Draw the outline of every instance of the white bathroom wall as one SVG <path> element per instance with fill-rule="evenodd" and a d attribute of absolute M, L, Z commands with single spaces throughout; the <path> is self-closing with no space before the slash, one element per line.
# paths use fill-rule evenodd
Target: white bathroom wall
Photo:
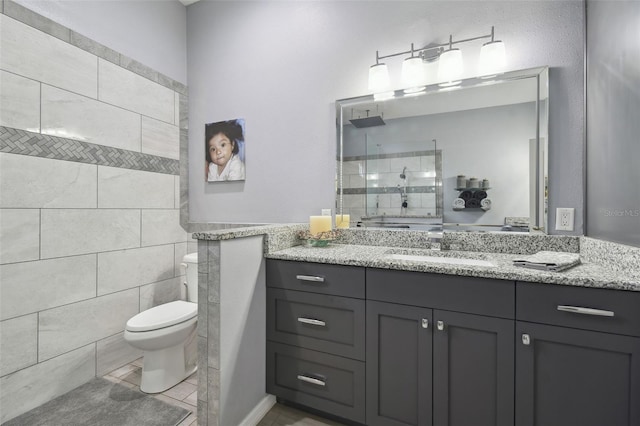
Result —
<path fill-rule="evenodd" d="M 189 163 L 203 164 L 204 123 L 239 117 L 246 119 L 247 177 L 245 183 L 205 184 L 203 167 L 190 168 L 189 197 L 191 220 L 199 222 L 302 222 L 322 208 L 335 206 L 335 100 L 367 94 L 367 70 L 375 61 L 376 50 L 383 54 L 407 50 L 412 42 L 418 45 L 446 42 L 451 33 L 458 39 L 487 34 L 494 25 L 496 36 L 506 43 L 509 70 L 549 65 L 550 69 L 549 191 L 551 212 L 556 206 L 576 208 L 576 234 L 582 234 L 584 127 L 584 2 L 580 0 L 554 1 L 255 1 L 229 2 L 201 1 L 187 8 L 188 71 L 190 91 Z M 466 76 L 474 73 L 481 41 L 461 46 L 466 58 Z M 401 58 L 387 59 L 394 82 L 399 80 Z M 550 214 L 550 228 L 554 229 L 554 217 Z"/>
<path fill-rule="evenodd" d="M 266 317 L 266 290 L 265 265 L 263 251 L 263 235 L 253 237 L 220 241 L 220 356 L 219 375 L 210 374 L 210 384 L 215 376 L 219 377 L 219 414 L 210 416 L 208 424 L 216 424 L 215 419 L 219 419 L 219 425 L 240 425 L 247 415 L 266 397 L 266 329 L 263 322 Z"/>
<path fill-rule="evenodd" d="M 82 47 L 50 35 L 65 29 L 50 21 L 45 32 L 22 22 L 44 22 L 43 18 L 25 9 L 14 15 L 4 1 L 0 22 L 0 243 L 0 424 L 85 382 L 142 356 L 123 341 L 122 334 L 126 321 L 141 310 L 180 298 L 183 278 L 179 265 L 184 255 L 197 249 L 179 223 L 179 155 L 180 99 L 185 97 L 186 87 L 165 79 L 164 85 L 148 79 L 149 71 L 133 72 Z"/>

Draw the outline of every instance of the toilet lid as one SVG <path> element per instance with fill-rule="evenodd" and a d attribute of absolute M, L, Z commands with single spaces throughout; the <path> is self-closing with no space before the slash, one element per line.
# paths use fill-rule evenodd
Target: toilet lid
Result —
<path fill-rule="evenodd" d="M 169 303 L 163 304 L 144 311 L 136 315 L 127 321 L 126 329 L 130 331 L 148 331 L 168 327 L 188 320 L 197 316 L 197 303 L 182 301 L 175 301 Z"/>

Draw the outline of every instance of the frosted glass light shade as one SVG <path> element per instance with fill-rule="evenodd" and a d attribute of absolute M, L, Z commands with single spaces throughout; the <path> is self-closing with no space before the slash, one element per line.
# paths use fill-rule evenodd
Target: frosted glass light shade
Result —
<path fill-rule="evenodd" d="M 458 49 L 451 49 L 442 53 L 439 59 L 438 76 L 438 80 L 442 82 L 454 84 L 459 80 L 463 73 L 463 63 L 462 52 Z"/>
<path fill-rule="evenodd" d="M 438 82 L 438 78 L 439 60 L 428 61 L 423 63 L 424 70 L 425 74 L 425 84 L 428 85 L 434 84 Z"/>
<path fill-rule="evenodd" d="M 388 69 L 386 64 L 380 63 L 381 64 L 376 64 L 370 67 L 369 74 L 368 88 L 372 93 L 377 93 L 385 91 L 389 88 L 390 84 Z"/>
<path fill-rule="evenodd" d="M 404 60 L 402 66 L 402 78 L 404 86 L 412 88 L 418 86 L 424 85 L 425 79 L 425 71 L 423 63 L 422 58 L 418 57 L 411 57 Z"/>
<path fill-rule="evenodd" d="M 479 63 L 479 76 L 485 76 L 495 74 L 503 71 L 506 66 L 506 56 L 504 43 L 501 41 L 492 41 L 484 44 L 481 49 Z"/>

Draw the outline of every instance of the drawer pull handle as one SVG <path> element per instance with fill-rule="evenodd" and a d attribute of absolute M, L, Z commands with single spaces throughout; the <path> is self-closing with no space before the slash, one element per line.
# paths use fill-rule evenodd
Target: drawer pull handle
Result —
<path fill-rule="evenodd" d="M 530 345 L 531 341 L 530 335 L 528 334 L 522 334 L 522 343 L 525 345 Z"/>
<path fill-rule="evenodd" d="M 302 323 L 307 324 L 318 326 L 326 326 L 326 323 L 323 321 L 315 319 L 301 317 L 297 317 L 297 321 Z"/>
<path fill-rule="evenodd" d="M 437 328 L 439 331 L 443 331 L 445 326 L 443 321 L 437 321 Z"/>
<path fill-rule="evenodd" d="M 612 311 L 603 310 L 590 308 L 571 306 L 563 305 L 558 305 L 557 310 L 560 311 L 581 314 L 597 316 L 612 317 L 614 316 L 614 312 Z"/>
<path fill-rule="evenodd" d="M 424 317 L 421 321 L 422 328 L 427 329 L 429 325 L 429 320 L 425 318 Z"/>
<path fill-rule="evenodd" d="M 297 379 L 305 382 L 320 386 L 325 386 L 325 381 L 303 375 L 297 375 Z"/>
<path fill-rule="evenodd" d="M 303 281 L 317 282 L 321 283 L 325 281 L 325 278 L 323 277 L 318 276 L 300 275 L 296 275 L 296 279 Z"/>

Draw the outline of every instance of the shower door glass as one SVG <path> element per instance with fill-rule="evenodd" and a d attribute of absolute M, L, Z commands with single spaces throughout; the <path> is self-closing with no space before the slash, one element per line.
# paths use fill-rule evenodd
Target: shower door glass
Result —
<path fill-rule="evenodd" d="M 365 134 L 365 214 L 360 219 L 362 226 L 389 227 L 395 228 L 428 229 L 433 225 L 442 223 L 442 162 L 441 153 L 437 148 L 435 140 L 391 140 L 387 137 L 381 137 L 373 132 Z"/>

